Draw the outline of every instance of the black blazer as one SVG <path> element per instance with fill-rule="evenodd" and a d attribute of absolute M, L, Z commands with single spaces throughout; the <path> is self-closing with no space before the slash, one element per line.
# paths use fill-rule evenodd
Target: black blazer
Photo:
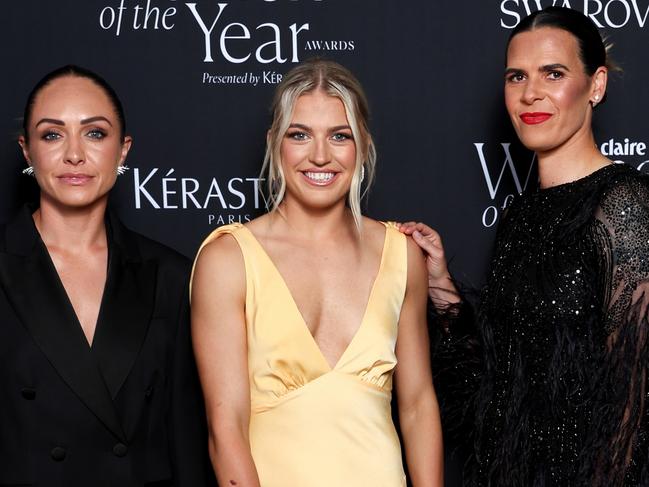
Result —
<path fill-rule="evenodd" d="M 30 209 L 25 207 L 9 225 L 0 228 L 0 485 L 35 485 L 47 487 L 125 487 L 146 485 L 188 487 L 211 485 L 203 404 L 191 347 L 188 302 L 188 281 L 190 262 L 178 253 L 127 229 L 112 214 L 107 217 L 109 240 L 109 261 L 107 279 L 92 347 L 88 343 L 48 253 L 33 223 Z"/>

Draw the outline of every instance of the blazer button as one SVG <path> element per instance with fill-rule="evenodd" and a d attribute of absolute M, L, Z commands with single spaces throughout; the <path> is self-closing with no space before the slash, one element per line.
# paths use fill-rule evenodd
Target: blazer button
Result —
<path fill-rule="evenodd" d="M 21 393 L 22 397 L 27 400 L 34 400 L 36 395 L 36 393 L 35 389 L 27 388 L 22 388 Z"/>
<path fill-rule="evenodd" d="M 56 461 L 62 461 L 65 459 L 66 455 L 66 451 L 64 448 L 60 447 L 56 447 L 51 450 L 51 458 Z"/>
<path fill-rule="evenodd" d="M 114 445 L 113 450 L 114 455 L 118 457 L 123 457 L 127 454 L 128 450 L 128 447 L 122 443 L 118 443 Z"/>

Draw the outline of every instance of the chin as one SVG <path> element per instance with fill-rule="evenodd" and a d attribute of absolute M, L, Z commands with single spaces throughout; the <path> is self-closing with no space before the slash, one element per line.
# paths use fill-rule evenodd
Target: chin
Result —
<path fill-rule="evenodd" d="M 519 140 L 525 148 L 531 151 L 536 152 L 546 152 L 551 150 L 557 147 L 556 138 L 552 137 L 547 134 L 525 135 L 518 133 Z"/>
<path fill-rule="evenodd" d="M 95 193 L 91 194 L 85 193 L 77 193 L 75 194 L 59 194 L 52 198 L 49 199 L 55 203 L 60 207 L 76 210 L 79 210 L 91 207 L 108 198 L 108 193 L 101 195 Z"/>
<path fill-rule="evenodd" d="M 340 187 L 336 188 L 332 186 L 326 187 L 322 187 L 304 186 L 295 190 L 287 187 L 287 195 L 291 195 L 295 200 L 300 202 L 302 205 L 315 208 L 325 208 L 334 206 L 342 201 L 340 200 L 346 201 L 347 195 L 349 191 L 343 192 Z"/>
<path fill-rule="evenodd" d="M 321 212 L 333 209 L 340 205 L 345 205 L 347 200 L 347 195 L 333 197 L 331 194 L 327 195 L 323 194 L 318 196 L 312 195 L 309 197 L 300 198 L 300 203 L 303 207 L 314 211 Z"/>
<path fill-rule="evenodd" d="M 346 199 L 332 199 L 328 198 L 324 199 L 317 199 L 313 198 L 315 199 L 310 199 L 303 202 L 306 207 L 310 208 L 315 210 L 322 211 L 333 208 L 341 204 L 345 203 Z"/>
<path fill-rule="evenodd" d="M 557 147 L 555 145 L 545 144 L 527 144 L 523 143 L 523 146 L 528 150 L 537 153 L 544 153 L 548 152 L 552 150 Z"/>

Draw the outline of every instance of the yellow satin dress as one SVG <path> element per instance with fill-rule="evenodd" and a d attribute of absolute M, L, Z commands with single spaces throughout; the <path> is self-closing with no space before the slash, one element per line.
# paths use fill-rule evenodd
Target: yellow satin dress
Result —
<path fill-rule="evenodd" d="M 250 231 L 240 223 L 219 227 L 205 240 L 204 245 L 224 234 L 231 234 L 237 241 L 244 258 L 246 275 L 246 318 L 250 391 L 251 399 L 250 446 L 262 487 L 402 487 L 406 485 L 399 440 L 391 418 L 391 396 L 393 371 L 397 362 L 395 352 L 398 322 L 407 282 L 407 254 L 406 239 L 393 224 L 387 224 L 380 266 L 358 331 L 334 367 L 330 367 L 306 325 L 284 280 L 266 252 Z"/>

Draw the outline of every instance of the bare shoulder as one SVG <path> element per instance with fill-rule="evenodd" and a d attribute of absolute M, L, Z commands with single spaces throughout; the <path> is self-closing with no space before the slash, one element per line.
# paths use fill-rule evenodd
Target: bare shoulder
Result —
<path fill-rule="evenodd" d="M 224 233 L 213 237 L 211 235 L 209 241 L 203 245 L 198 254 L 196 260 L 196 267 L 214 267 L 229 266 L 238 261 L 243 263 L 243 260 L 240 248 L 234 236 L 228 233 Z"/>
<path fill-rule="evenodd" d="M 202 247 L 196 259 L 192 282 L 192 295 L 194 296 L 202 290 L 207 289 L 214 293 L 230 291 L 238 294 L 245 289 L 245 264 L 240 247 L 234 236 L 228 233 L 223 233 L 212 238 Z"/>
<path fill-rule="evenodd" d="M 427 289 L 428 274 L 427 270 L 425 257 L 421 249 L 411 236 L 406 236 L 408 267 L 408 286 L 423 286 Z"/>

